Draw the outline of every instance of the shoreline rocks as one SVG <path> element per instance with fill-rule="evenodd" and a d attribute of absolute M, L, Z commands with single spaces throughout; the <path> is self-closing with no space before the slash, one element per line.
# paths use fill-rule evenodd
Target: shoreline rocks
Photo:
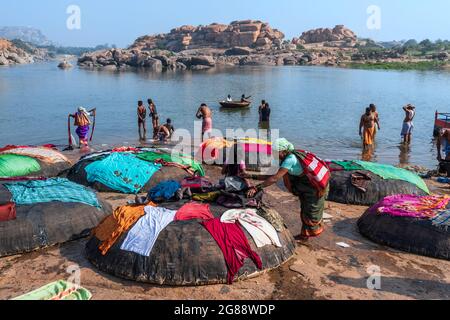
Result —
<path fill-rule="evenodd" d="M 36 48 L 29 44 L 18 40 L 11 41 L 4 39 L 0 39 L 0 66 L 7 66 L 23 64 L 28 64 L 33 63 L 39 61 L 44 61 L 49 59 L 47 50 Z"/>

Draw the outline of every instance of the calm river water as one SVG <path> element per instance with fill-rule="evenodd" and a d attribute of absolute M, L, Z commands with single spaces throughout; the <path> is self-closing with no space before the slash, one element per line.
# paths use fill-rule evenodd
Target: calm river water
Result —
<path fill-rule="evenodd" d="M 77 68 L 65 71 L 58 70 L 55 62 L 4 68 L 0 68 L 0 146 L 8 144 L 34 144 L 53 143 L 59 145 L 67 144 L 67 114 L 76 110 L 76 106 L 97 107 L 98 115 L 95 136 L 96 144 L 138 144 L 136 113 L 136 102 L 140 99 L 154 98 L 163 120 L 172 118 L 176 128 L 184 128 L 193 131 L 196 110 L 202 102 L 208 103 L 214 111 L 214 126 L 220 129 L 233 128 L 258 128 L 258 102 L 262 99 L 268 100 L 272 109 L 272 129 L 279 129 L 281 135 L 295 142 L 298 146 L 312 151 L 326 159 L 356 159 L 362 157 L 361 142 L 358 132 L 359 119 L 370 102 L 378 105 L 382 128 L 377 137 L 376 151 L 372 160 L 389 164 L 412 163 L 432 168 L 436 166 L 436 154 L 432 136 L 435 111 L 450 112 L 450 72 L 370 71 L 315 67 L 248 67 L 204 72 L 164 73 L 160 74 L 135 72 L 116 73 L 81 70 Z M 413 143 L 408 151 L 400 147 L 400 133 L 404 116 L 402 108 L 407 102 L 417 105 L 417 113 Z M 255 99 L 251 109 L 243 111 L 225 111 L 220 109 L 218 102 L 230 93 L 237 98 L 244 92 Z"/>

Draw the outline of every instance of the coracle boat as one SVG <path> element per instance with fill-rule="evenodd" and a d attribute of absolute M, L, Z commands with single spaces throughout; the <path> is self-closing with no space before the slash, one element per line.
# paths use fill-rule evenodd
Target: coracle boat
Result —
<path fill-rule="evenodd" d="M 221 101 L 220 104 L 223 108 L 246 108 L 250 107 L 251 103 L 250 101 L 244 102 L 239 102 L 235 101 L 229 102 L 225 101 Z"/>
<path fill-rule="evenodd" d="M 441 129 L 450 129 L 450 113 L 440 113 L 436 111 L 435 118 L 434 133 L 433 131 L 434 136 L 438 136 Z"/>

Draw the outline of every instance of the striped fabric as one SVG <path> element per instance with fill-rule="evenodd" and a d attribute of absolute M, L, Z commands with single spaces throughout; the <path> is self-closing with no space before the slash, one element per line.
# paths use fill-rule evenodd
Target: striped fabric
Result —
<path fill-rule="evenodd" d="M 326 163 L 322 160 L 313 154 L 309 152 L 301 150 L 293 152 L 298 157 L 301 164 L 308 179 L 315 188 L 320 191 L 326 189 L 329 183 L 330 177 L 330 171 Z"/>

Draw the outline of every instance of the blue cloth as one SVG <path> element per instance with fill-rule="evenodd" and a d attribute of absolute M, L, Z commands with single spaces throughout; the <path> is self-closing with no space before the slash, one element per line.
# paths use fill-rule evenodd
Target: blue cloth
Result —
<path fill-rule="evenodd" d="M 43 203 L 57 201 L 71 203 L 81 203 L 100 208 L 101 206 L 96 195 L 92 190 L 63 178 L 54 178 L 46 180 L 33 180 L 22 182 L 7 183 L 5 186 L 11 193 L 13 198 L 12 200 L 18 205 L 29 205 L 37 203 Z"/>
<path fill-rule="evenodd" d="M 163 231 L 168 225 L 174 221 L 176 215 L 176 211 L 169 210 L 164 208 L 147 206 L 145 209 L 146 215 L 141 218 L 128 233 L 128 234 L 121 247 L 122 250 L 133 252 L 143 256 L 149 256 L 156 242 L 161 231 Z"/>
<path fill-rule="evenodd" d="M 154 201 L 163 200 L 170 200 L 175 195 L 178 190 L 182 188 L 181 184 L 175 181 L 166 181 L 162 182 L 152 189 L 150 191 L 148 194 L 150 198 Z"/>
<path fill-rule="evenodd" d="M 147 162 L 137 158 L 133 154 L 116 152 L 118 153 L 113 153 L 101 161 L 94 162 L 86 167 L 87 179 L 89 183 L 99 182 L 112 189 L 127 194 L 135 194 L 139 192 L 151 178 L 155 172 L 156 172 L 162 167 L 156 164 Z"/>
<path fill-rule="evenodd" d="M 298 159 L 294 154 L 289 154 L 282 163 L 281 168 L 287 169 L 289 174 L 293 176 L 301 176 L 303 173 L 303 169 Z"/>

